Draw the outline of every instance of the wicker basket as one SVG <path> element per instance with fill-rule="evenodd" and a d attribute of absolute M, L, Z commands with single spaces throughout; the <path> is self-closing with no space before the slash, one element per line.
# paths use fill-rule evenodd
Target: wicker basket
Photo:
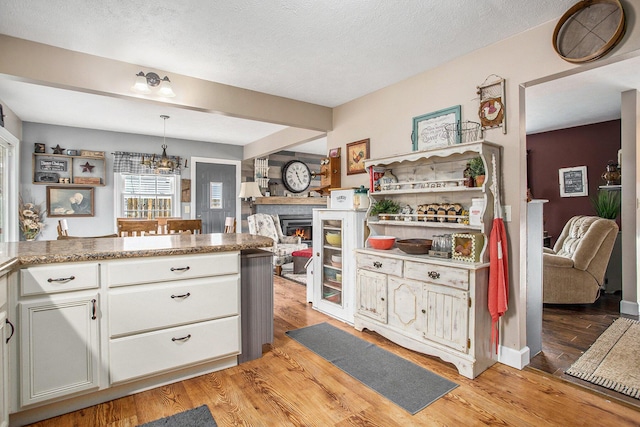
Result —
<path fill-rule="evenodd" d="M 460 122 L 453 124 L 449 124 L 445 125 L 445 132 L 446 130 L 449 145 L 476 141 L 482 138 L 482 132 L 480 123 L 469 121 L 464 122 Z"/>

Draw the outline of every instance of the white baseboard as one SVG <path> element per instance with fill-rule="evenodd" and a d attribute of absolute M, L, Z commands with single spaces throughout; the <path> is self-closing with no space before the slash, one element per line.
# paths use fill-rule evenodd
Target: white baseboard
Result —
<path fill-rule="evenodd" d="M 639 306 L 638 302 L 632 301 L 628 301 L 622 300 L 620 303 L 620 313 L 623 314 L 637 316 L 639 315 Z"/>
<path fill-rule="evenodd" d="M 520 370 L 522 369 L 530 363 L 530 349 L 526 346 L 519 350 L 506 347 L 501 345 L 499 348 L 499 362 Z"/>

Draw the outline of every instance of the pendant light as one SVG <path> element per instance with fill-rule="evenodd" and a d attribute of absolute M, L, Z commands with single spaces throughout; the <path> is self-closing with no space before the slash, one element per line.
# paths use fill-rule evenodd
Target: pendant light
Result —
<path fill-rule="evenodd" d="M 169 159 L 166 153 L 166 147 L 167 149 L 166 140 L 166 120 L 170 118 L 170 116 L 166 115 L 159 116 L 163 119 L 164 123 L 163 139 L 163 144 L 161 147 L 163 150 L 161 158 L 155 164 L 156 172 L 169 172 L 173 171 L 175 167 L 175 163 L 173 160 Z"/>

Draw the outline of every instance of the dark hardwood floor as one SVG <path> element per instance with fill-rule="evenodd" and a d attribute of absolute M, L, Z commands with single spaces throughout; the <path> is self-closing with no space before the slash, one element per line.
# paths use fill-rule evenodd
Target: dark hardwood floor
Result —
<path fill-rule="evenodd" d="M 274 343 L 266 347 L 261 358 L 231 368 L 135 394 L 33 424 L 38 427 L 96 426 L 131 427 L 206 404 L 220 427 L 233 426 L 358 426 L 362 427 L 417 426 L 468 426 L 489 425 L 512 426 L 559 426 L 592 425 L 617 427 L 638 425 L 640 410 L 612 401 L 533 369 L 517 370 L 498 363 L 473 380 L 460 376 L 452 365 L 399 346 L 372 332 L 358 332 L 352 327 L 318 312 L 305 302 L 305 287 L 277 276 L 275 281 Z M 325 321 L 345 331 L 377 345 L 454 382 L 459 386 L 415 415 L 411 415 L 287 336 L 286 331 Z"/>
<path fill-rule="evenodd" d="M 592 391 L 640 408 L 640 400 L 629 397 L 625 395 L 590 383 L 568 375 L 564 373 L 596 340 L 617 318 L 621 317 L 619 309 L 621 296 L 619 292 L 615 294 L 604 294 L 593 304 L 563 305 L 545 305 L 543 309 L 542 352 L 532 358 L 529 368 L 535 369 Z M 638 316 L 621 316 L 635 319 L 638 320 Z"/>

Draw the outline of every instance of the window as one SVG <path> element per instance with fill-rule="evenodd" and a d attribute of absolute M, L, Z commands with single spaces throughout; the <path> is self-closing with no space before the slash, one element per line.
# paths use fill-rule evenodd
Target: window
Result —
<path fill-rule="evenodd" d="M 179 200 L 179 175 L 163 175 L 129 174 L 115 173 L 118 184 L 116 197 L 117 203 L 116 209 L 118 217 L 139 218 L 150 219 L 164 217 L 180 216 Z"/>

